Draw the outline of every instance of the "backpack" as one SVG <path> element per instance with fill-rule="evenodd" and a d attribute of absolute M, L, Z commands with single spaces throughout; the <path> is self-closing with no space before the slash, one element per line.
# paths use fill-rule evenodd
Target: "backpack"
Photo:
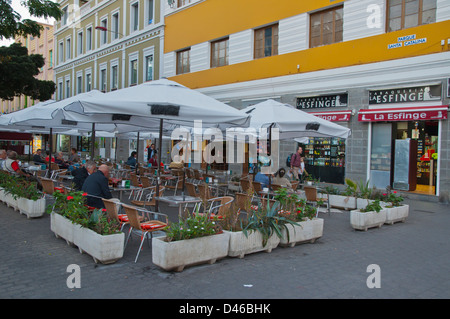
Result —
<path fill-rule="evenodd" d="M 291 159 L 293 155 L 293 153 L 292 153 L 290 154 L 289 154 L 286 160 L 286 166 L 289 167 L 290 167 Z"/>

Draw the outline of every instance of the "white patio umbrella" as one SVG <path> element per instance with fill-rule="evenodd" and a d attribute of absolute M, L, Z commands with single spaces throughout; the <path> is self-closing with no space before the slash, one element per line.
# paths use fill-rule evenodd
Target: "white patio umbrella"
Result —
<path fill-rule="evenodd" d="M 334 137 L 347 138 L 351 135 L 351 130 L 334 123 L 320 118 L 308 113 L 295 108 L 291 105 L 282 103 L 270 99 L 265 101 L 245 108 L 240 111 L 246 114 L 250 114 L 251 118 L 249 127 L 256 129 L 256 135 L 260 129 L 268 129 L 270 134 L 274 128 L 278 130 L 278 140 L 285 140 L 290 139 L 303 142 L 310 137 Z"/>
<path fill-rule="evenodd" d="M 292 139 L 306 137 L 334 137 L 347 138 L 351 135 L 351 130 L 335 123 L 325 120 L 313 115 L 295 108 L 291 105 L 282 103 L 270 99 L 265 101 L 248 107 L 240 111 L 251 116 L 250 123 L 250 127 L 258 129 L 261 128 L 268 128 L 270 127 L 279 129 L 279 137 L 281 140 L 288 139 Z"/>
<path fill-rule="evenodd" d="M 134 124 L 142 127 L 153 128 L 159 126 L 159 148 L 161 151 L 162 130 L 164 124 L 193 126 L 195 121 L 202 120 L 202 126 L 223 128 L 233 126 L 247 127 L 249 123 L 249 116 L 240 112 L 236 109 L 201 93 L 169 80 L 161 79 L 107 93 L 100 98 L 85 99 L 65 107 L 66 111 L 81 115 L 91 115 L 91 120 L 97 123 L 115 122 Z M 160 150 L 158 162 L 161 162 L 161 152 Z M 73 120 L 82 120 L 73 115 Z M 158 177 L 161 170 L 158 169 Z"/>

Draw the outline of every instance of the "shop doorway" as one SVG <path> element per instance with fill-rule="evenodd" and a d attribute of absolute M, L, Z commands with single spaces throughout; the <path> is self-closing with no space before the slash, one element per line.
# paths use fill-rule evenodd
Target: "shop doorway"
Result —
<path fill-rule="evenodd" d="M 417 176 L 416 189 L 411 192 L 432 195 L 436 195 L 437 170 L 438 142 L 438 131 L 439 121 L 410 121 L 408 122 L 399 122 L 393 123 L 393 128 L 395 139 L 405 139 L 409 138 L 417 141 L 417 157 L 416 161 L 417 169 Z"/>

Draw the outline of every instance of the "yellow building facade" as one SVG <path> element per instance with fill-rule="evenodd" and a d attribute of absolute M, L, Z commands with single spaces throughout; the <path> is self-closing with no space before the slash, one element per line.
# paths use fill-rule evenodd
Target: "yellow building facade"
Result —
<path fill-rule="evenodd" d="M 450 93 L 450 2 L 443 0 L 350 0 L 343 1 L 240 0 L 192 0 L 188 1 L 171 1 L 165 12 L 164 76 L 240 109 L 268 99 L 273 99 L 335 122 L 352 130 L 352 136 L 345 141 L 325 140 L 310 140 L 303 144 L 307 171 L 322 181 L 343 185 L 345 179 L 361 180 L 381 189 L 388 187 L 448 200 L 450 185 L 450 166 L 448 108 Z M 413 140 L 416 157 L 408 163 L 413 173 L 406 174 L 402 171 L 395 154 L 397 140 Z M 280 147 L 281 162 L 296 149 L 297 143 L 283 142 Z M 434 159 L 429 159 L 432 152 L 440 154 Z"/>

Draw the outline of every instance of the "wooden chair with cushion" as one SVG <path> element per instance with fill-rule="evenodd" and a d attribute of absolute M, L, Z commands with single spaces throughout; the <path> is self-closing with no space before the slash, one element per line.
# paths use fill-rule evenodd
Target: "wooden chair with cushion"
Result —
<path fill-rule="evenodd" d="M 129 224 L 128 216 L 125 214 L 119 214 L 120 206 L 121 206 L 121 202 L 113 199 L 106 199 L 102 198 L 104 204 L 109 218 L 112 220 L 116 220 L 121 226 L 120 230 L 122 231 L 124 227 L 124 226 Z"/>
<path fill-rule="evenodd" d="M 152 232 L 162 230 L 167 227 L 168 223 L 168 216 L 164 214 L 160 213 L 152 212 L 128 205 L 122 203 L 122 207 L 124 208 L 129 220 L 130 228 L 126 241 L 125 248 L 131 235 L 133 231 L 139 234 L 141 238 L 141 242 L 135 259 L 135 263 L 137 262 L 144 240 L 147 238 L 150 247 L 150 240 L 153 236 Z M 148 221 L 141 222 L 139 212 L 148 217 Z"/>

